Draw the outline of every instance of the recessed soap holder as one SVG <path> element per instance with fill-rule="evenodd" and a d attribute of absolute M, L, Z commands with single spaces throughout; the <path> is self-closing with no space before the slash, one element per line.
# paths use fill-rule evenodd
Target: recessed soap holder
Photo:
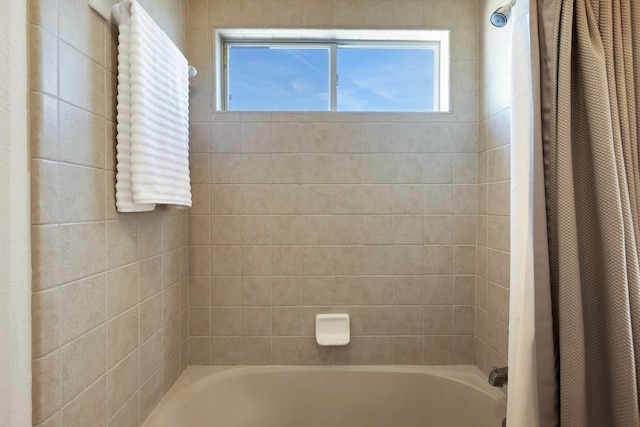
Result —
<path fill-rule="evenodd" d="M 350 319 L 349 314 L 343 313 L 333 313 L 329 314 L 317 314 L 315 323 L 316 339 L 317 344 L 321 346 L 341 346 L 349 344 L 350 340 Z"/>

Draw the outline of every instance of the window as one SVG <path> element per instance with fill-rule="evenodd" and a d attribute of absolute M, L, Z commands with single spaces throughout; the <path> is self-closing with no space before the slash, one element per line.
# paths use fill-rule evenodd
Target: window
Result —
<path fill-rule="evenodd" d="M 272 30 L 271 37 L 254 37 L 251 41 L 244 37 L 223 36 L 218 43 L 223 52 L 220 106 L 224 109 L 238 111 L 359 111 L 418 112 L 447 111 L 449 107 L 448 90 L 448 33 L 443 31 L 369 31 L 365 38 L 362 32 L 342 30 L 342 37 L 321 37 L 320 31 L 302 31 Z"/>

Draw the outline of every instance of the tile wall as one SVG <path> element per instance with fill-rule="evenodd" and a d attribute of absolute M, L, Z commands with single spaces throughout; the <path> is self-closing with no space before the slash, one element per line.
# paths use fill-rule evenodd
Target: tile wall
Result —
<path fill-rule="evenodd" d="M 509 301 L 510 195 L 510 108 L 510 27 L 496 28 L 489 23 L 489 15 L 503 3 L 499 0 L 479 0 L 479 15 L 481 32 L 479 137 L 478 142 L 478 225 L 476 316 L 476 346 L 475 363 L 482 371 L 488 372 L 494 367 L 507 366 Z"/>
<path fill-rule="evenodd" d="M 188 2 L 188 56 L 201 72 L 193 82 L 191 118 L 191 158 L 194 205 L 189 214 L 189 364 L 474 364 L 476 313 L 476 273 L 479 82 L 478 4 L 476 0 L 193 0 Z M 215 29 L 228 27 L 335 28 L 420 28 L 452 30 L 452 113 L 426 114 L 338 113 L 237 113 L 216 111 Z M 325 312 L 347 312 L 351 315 L 352 343 L 342 348 L 319 348 L 314 342 L 314 315 Z"/>
<path fill-rule="evenodd" d="M 186 211 L 161 208 L 151 213 L 122 215 L 115 211 L 114 185 L 116 32 L 89 8 L 87 0 L 29 0 L 30 120 L 32 199 L 33 328 L 33 422 L 40 426 L 138 426 L 147 416 L 186 365 L 188 286 L 188 216 Z M 186 3 L 178 0 L 146 1 L 141 2 L 179 46 L 185 46 Z"/>
<path fill-rule="evenodd" d="M 115 32 L 87 8 L 84 0 L 30 0 L 30 120 L 32 192 L 34 424 L 39 425 L 140 425 L 186 364 L 423 364 L 474 363 L 483 371 L 506 364 L 509 280 L 509 161 L 508 92 L 503 88 L 507 57 L 495 53 L 508 52 L 508 32 L 488 26 L 488 15 L 498 4 L 493 0 L 169 0 L 141 2 L 187 54 L 200 73 L 192 82 L 191 153 L 194 206 L 189 212 L 161 208 L 152 213 L 121 215 L 114 210 Z M 214 29 L 228 27 L 337 28 L 423 28 L 452 30 L 452 112 L 432 114 L 336 113 L 233 113 L 216 111 Z M 344 348 L 318 348 L 313 339 L 313 318 L 317 312 L 347 311 L 352 317 L 352 343 Z"/>

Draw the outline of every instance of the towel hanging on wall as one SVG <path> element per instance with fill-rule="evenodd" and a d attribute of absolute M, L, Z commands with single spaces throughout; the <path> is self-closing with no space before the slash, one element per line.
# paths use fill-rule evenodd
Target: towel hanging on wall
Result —
<path fill-rule="evenodd" d="M 190 207 L 191 201 L 188 154 L 188 63 L 180 51 L 144 10 L 136 0 L 129 0 L 114 6 L 113 14 L 118 16 L 119 27 L 118 48 L 117 146 L 116 206 L 119 212 L 137 212 L 154 210 L 156 203 Z"/>

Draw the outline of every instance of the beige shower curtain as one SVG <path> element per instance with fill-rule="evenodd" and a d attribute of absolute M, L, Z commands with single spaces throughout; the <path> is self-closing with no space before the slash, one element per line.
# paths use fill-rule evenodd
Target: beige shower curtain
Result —
<path fill-rule="evenodd" d="M 640 168 L 638 154 L 640 83 L 640 2 L 636 0 L 557 0 L 553 36 L 554 48 L 549 50 L 547 59 L 551 65 L 547 90 L 543 92 L 543 110 L 544 146 L 551 282 L 559 372 L 560 417 L 562 427 L 640 426 L 639 398 L 640 340 L 640 269 L 638 255 L 640 220 L 639 201 Z"/>

